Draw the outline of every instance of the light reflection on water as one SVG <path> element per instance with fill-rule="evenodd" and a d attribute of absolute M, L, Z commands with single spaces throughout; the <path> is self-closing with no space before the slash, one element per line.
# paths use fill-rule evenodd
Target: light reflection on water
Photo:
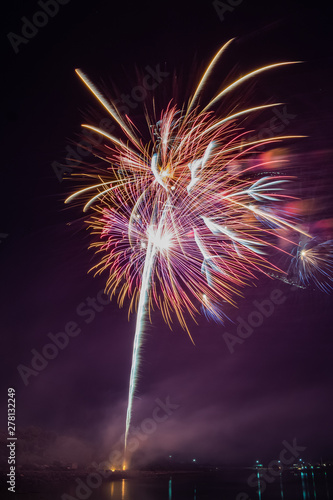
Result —
<path fill-rule="evenodd" d="M 258 496 L 259 500 L 261 500 L 262 490 L 262 489 L 260 481 L 260 473 L 258 468 L 257 472 L 258 484 Z"/>
<path fill-rule="evenodd" d="M 305 475 L 302 471 L 301 474 L 302 490 L 303 496 L 303 500 L 307 500 L 308 499 L 306 483 Z"/>
<path fill-rule="evenodd" d="M 330 499 L 328 484 L 327 475 L 326 470 L 325 472 L 325 482 L 327 497 L 328 500 Z"/>
<path fill-rule="evenodd" d="M 265 500 L 330 500 L 330 491 L 331 485 L 324 470 L 307 470 L 294 472 L 284 471 L 277 476 L 271 484 L 265 484 L 265 470 L 256 471 L 257 486 L 251 487 L 247 484 L 247 479 L 254 470 L 246 469 L 242 471 L 222 471 L 207 473 L 189 473 L 157 474 L 149 473 L 123 479 L 114 479 L 103 483 L 101 487 L 91 492 L 88 500 L 234 500 L 238 499 Z M 75 498 L 75 487 L 66 492 Z M 59 500 L 59 496 L 55 497 L 51 495 L 48 500 Z"/>
<path fill-rule="evenodd" d="M 280 496 L 281 500 L 295 500 L 295 498 L 302 500 L 330 500 L 326 469 L 325 471 L 320 470 L 316 472 L 312 469 L 305 470 L 299 471 L 293 473 L 289 471 L 286 474 L 281 471 L 279 476 Z M 269 485 L 265 484 L 265 474 L 263 470 L 258 468 L 257 472 L 258 488 L 256 492 L 258 500 L 262 500 L 274 498 L 278 498 L 277 494 L 274 493 L 274 485 Z M 317 489 L 317 483 L 321 487 Z M 299 485 L 297 488 L 297 481 L 299 481 Z"/>
<path fill-rule="evenodd" d="M 126 479 L 111 481 L 109 491 L 110 489 L 110 499 L 115 500 L 161 500 L 165 498 L 165 500 L 172 500 L 173 496 L 173 480 L 171 475 L 167 483 L 163 481 L 167 487 L 162 486 L 161 481 L 150 480 L 137 481 L 132 479 Z M 197 496 L 197 488 L 195 484 L 192 488 L 192 493 L 189 497 L 189 493 L 183 498 L 194 500 L 200 500 Z M 102 494 L 99 499 L 104 500 L 104 496 Z M 165 496 L 167 492 L 169 496 Z M 177 498 L 181 498 L 178 495 Z"/>
<path fill-rule="evenodd" d="M 128 496 L 127 485 L 128 480 L 124 479 L 120 480 L 122 481 L 111 481 L 110 490 L 110 498 L 113 499 L 117 500 L 119 499 L 123 500 L 127 500 Z"/>
<path fill-rule="evenodd" d="M 314 500 L 316 500 L 317 497 L 316 492 L 316 487 L 315 482 L 314 473 L 312 470 L 312 478 L 313 486 L 314 496 Z"/>
<path fill-rule="evenodd" d="M 122 500 L 126 499 L 125 498 L 125 488 L 126 480 L 124 479 L 122 479 L 122 498 L 121 496 Z"/>
<path fill-rule="evenodd" d="M 283 486 L 282 476 L 282 472 L 280 472 L 280 484 L 281 500 L 283 500 L 284 499 Z"/>

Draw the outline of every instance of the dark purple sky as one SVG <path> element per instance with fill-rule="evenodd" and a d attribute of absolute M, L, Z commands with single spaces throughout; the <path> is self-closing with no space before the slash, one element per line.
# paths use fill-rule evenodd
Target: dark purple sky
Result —
<path fill-rule="evenodd" d="M 123 434 L 134 327 L 134 317 L 128 322 L 126 309 L 119 310 L 115 302 L 92 314 L 83 315 L 89 297 L 94 300 L 104 285 L 104 277 L 94 278 L 87 274 L 93 255 L 86 250 L 90 240 L 81 222 L 67 225 L 82 216 L 79 208 L 64 208 L 63 201 L 71 190 L 70 181 L 59 182 L 51 166 L 54 161 L 63 162 L 67 146 L 79 136 L 82 113 L 96 105 L 74 75 L 74 67 L 81 67 L 97 82 L 114 82 L 121 91 L 136 86 L 135 70 L 159 64 L 172 73 L 175 69 L 181 73 L 184 89 L 192 87 L 192 61 L 206 61 L 219 46 L 234 35 L 240 39 L 226 57 L 227 72 L 237 65 L 239 71 L 283 59 L 303 59 L 307 63 L 259 84 L 255 92 L 264 100 L 271 96 L 285 101 L 296 116 L 293 130 L 311 135 L 302 151 L 314 151 L 303 185 L 308 198 L 318 196 L 314 184 L 328 174 L 330 139 L 332 124 L 332 56 L 331 13 L 322 4 L 307 9 L 299 2 L 281 2 L 274 4 L 245 0 L 221 21 L 211 2 L 202 1 L 161 4 L 150 2 L 124 2 L 122 6 L 98 0 L 93 3 L 74 0 L 62 6 L 55 17 L 15 53 L 6 36 L 10 31 L 20 34 L 23 16 L 31 18 L 39 8 L 36 1 L 13 1 L 3 16 L 2 29 L 6 68 L 2 98 L 2 154 L 0 267 L 2 292 L 1 309 L 1 395 L 11 385 L 17 390 L 17 422 L 20 427 L 35 426 L 54 431 L 59 435 L 53 456 L 86 456 L 89 461 L 92 452 L 102 460 Z M 201 316 L 191 330 L 196 346 L 177 325 L 171 333 L 156 311 L 146 334 L 133 425 L 140 426 L 153 415 L 157 399 L 180 406 L 145 439 L 138 438 L 141 459 L 177 454 L 222 462 L 251 462 L 257 458 L 275 458 L 282 449 L 282 441 L 295 439 L 306 448 L 305 456 L 332 458 L 331 403 L 332 373 L 332 297 L 310 290 L 294 290 L 280 281 L 259 279 L 257 288 L 246 290 L 237 310 L 228 309 L 229 321 L 223 326 L 208 322 Z M 246 320 L 255 308 L 253 300 L 264 301 L 277 288 L 286 300 L 231 354 L 222 335 L 237 333 L 237 316 Z M 31 375 L 25 385 L 17 370 L 18 365 L 31 366 L 32 348 L 40 352 L 50 341 L 48 334 L 62 332 L 71 321 L 81 330 L 37 376 Z M 331 188 L 327 187 L 327 197 L 320 201 L 319 220 L 332 217 Z M 1 428 L 6 428 L 5 406 L 1 406 Z M 324 159 L 316 160 L 318 150 L 325 150 Z M 221 65 L 220 78 L 227 76 Z"/>

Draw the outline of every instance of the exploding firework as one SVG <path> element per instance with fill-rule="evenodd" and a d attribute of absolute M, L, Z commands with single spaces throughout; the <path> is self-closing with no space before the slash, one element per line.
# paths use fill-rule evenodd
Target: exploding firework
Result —
<path fill-rule="evenodd" d="M 282 215 L 276 207 L 289 197 L 284 190 L 290 180 L 288 176 L 274 173 L 274 167 L 281 167 L 281 161 L 261 159 L 255 148 L 299 136 L 279 136 L 261 140 L 248 139 L 250 132 L 242 128 L 243 119 L 278 104 L 269 104 L 246 108 L 236 108 L 225 116 L 215 113 L 214 108 L 247 81 L 263 72 L 292 63 L 284 62 L 262 67 L 242 76 L 219 92 L 205 105 L 201 104 L 205 84 L 214 66 L 231 41 L 228 41 L 218 52 L 209 64 L 194 92 L 187 103 L 179 107 L 171 102 L 156 120 L 147 116 L 147 127 L 151 140 L 145 145 L 131 120 L 121 115 L 113 102 L 106 99 L 80 70 L 76 70 L 79 77 L 107 111 L 119 127 L 119 137 L 92 125 L 82 125 L 103 137 L 104 145 L 98 154 L 106 163 L 105 170 L 91 171 L 85 176 L 96 179 L 94 183 L 77 191 L 66 200 L 68 202 L 79 196 L 85 198 L 84 212 L 91 208 L 93 214 L 88 221 L 93 233 L 100 237 L 91 245 L 102 258 L 94 268 L 95 273 L 108 272 L 106 290 L 110 296 L 117 295 L 120 306 L 128 299 L 130 312 L 137 311 L 126 423 L 125 450 L 131 418 L 133 397 L 135 393 L 144 322 L 154 308 L 159 309 L 170 327 L 175 316 L 190 336 L 187 321 L 203 308 L 205 315 L 216 320 L 223 320 L 223 307 L 225 303 L 233 304 L 242 287 L 251 283 L 261 273 L 281 272 L 271 263 L 270 254 L 277 249 L 277 233 L 283 229 L 293 229 L 307 237 L 308 234 L 294 226 L 292 219 Z"/>
<path fill-rule="evenodd" d="M 305 287 L 314 286 L 326 293 L 330 293 L 333 288 L 333 240 L 319 242 L 316 238 L 310 239 L 301 240 L 301 241 L 297 247 L 293 251 L 294 256 L 289 267 L 289 273 L 296 279 L 299 284 Z"/>

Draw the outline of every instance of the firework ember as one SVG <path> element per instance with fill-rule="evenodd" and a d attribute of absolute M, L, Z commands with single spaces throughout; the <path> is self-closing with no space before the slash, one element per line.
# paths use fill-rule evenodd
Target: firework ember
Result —
<path fill-rule="evenodd" d="M 333 240 L 321 242 L 315 238 L 311 239 L 308 238 L 304 240 L 301 240 L 298 246 L 293 251 L 294 256 L 289 267 L 289 273 L 296 277 L 299 285 L 306 287 L 310 286 L 314 286 L 326 293 L 331 292 L 333 287 Z"/>

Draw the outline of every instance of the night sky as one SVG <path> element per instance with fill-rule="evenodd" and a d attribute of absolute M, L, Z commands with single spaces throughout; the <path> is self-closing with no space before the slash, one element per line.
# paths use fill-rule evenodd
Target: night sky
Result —
<path fill-rule="evenodd" d="M 96 260 L 87 248 L 90 241 L 79 206 L 64 206 L 64 199 L 73 191 L 73 181 L 58 178 L 53 165 L 65 165 L 69 146 L 76 152 L 84 114 L 101 113 L 97 104 L 73 72 L 79 66 L 95 83 L 114 94 L 131 91 L 148 66 L 168 73 L 156 90 L 157 102 L 167 103 L 172 89 L 172 74 L 180 74 L 178 94 L 182 98 L 194 84 L 200 70 L 220 46 L 233 36 L 237 38 L 214 76 L 217 88 L 229 74 L 241 74 L 262 64 L 285 60 L 301 60 L 306 62 L 258 79 L 258 84 L 249 88 L 260 102 L 270 99 L 285 102 L 294 118 L 287 133 L 300 133 L 310 136 L 292 151 L 300 173 L 303 194 L 314 203 L 317 225 L 332 228 L 332 183 L 331 140 L 333 101 L 332 96 L 332 11 L 321 2 L 265 2 L 243 0 L 220 17 L 211 1 L 130 2 L 64 0 L 57 13 L 24 42 L 7 38 L 9 32 L 22 36 L 23 16 L 30 20 L 41 8 L 35 0 L 13 0 L 2 7 L 3 86 L 1 112 L 2 143 L 0 251 L 1 285 L 1 429 L 6 430 L 6 388 L 16 388 L 18 428 L 35 428 L 56 434 L 48 454 L 58 460 L 104 460 L 124 432 L 126 406 L 135 318 L 128 320 L 126 307 L 119 310 L 116 301 L 102 307 L 105 274 L 95 278 L 86 272 Z M 209 322 L 202 316 L 190 326 L 195 346 L 176 323 L 171 332 L 156 310 L 148 327 L 142 355 L 141 371 L 132 423 L 140 427 L 146 418 L 151 418 L 158 400 L 174 405 L 166 420 L 157 424 L 154 431 L 140 440 L 136 456 L 139 464 L 170 455 L 206 462 L 251 464 L 256 458 L 267 460 L 278 457 L 284 439 L 306 447 L 303 457 L 332 459 L 332 297 L 314 289 L 293 289 L 290 285 L 261 276 L 254 287 L 245 289 L 236 309 L 227 306 L 228 318 L 224 325 Z M 253 301 L 268 300 L 272 293 L 281 295 L 270 317 L 230 353 L 224 333 L 237 334 L 238 316 L 246 321 L 255 308 Z M 20 364 L 30 368 L 34 350 L 40 354 L 53 335 L 68 329 L 72 334 L 67 345 L 42 369 L 22 378 L 17 368 Z M 142 120 L 139 105 L 128 113 L 135 122 Z M 94 160 L 92 155 L 82 157 L 82 163 Z"/>

